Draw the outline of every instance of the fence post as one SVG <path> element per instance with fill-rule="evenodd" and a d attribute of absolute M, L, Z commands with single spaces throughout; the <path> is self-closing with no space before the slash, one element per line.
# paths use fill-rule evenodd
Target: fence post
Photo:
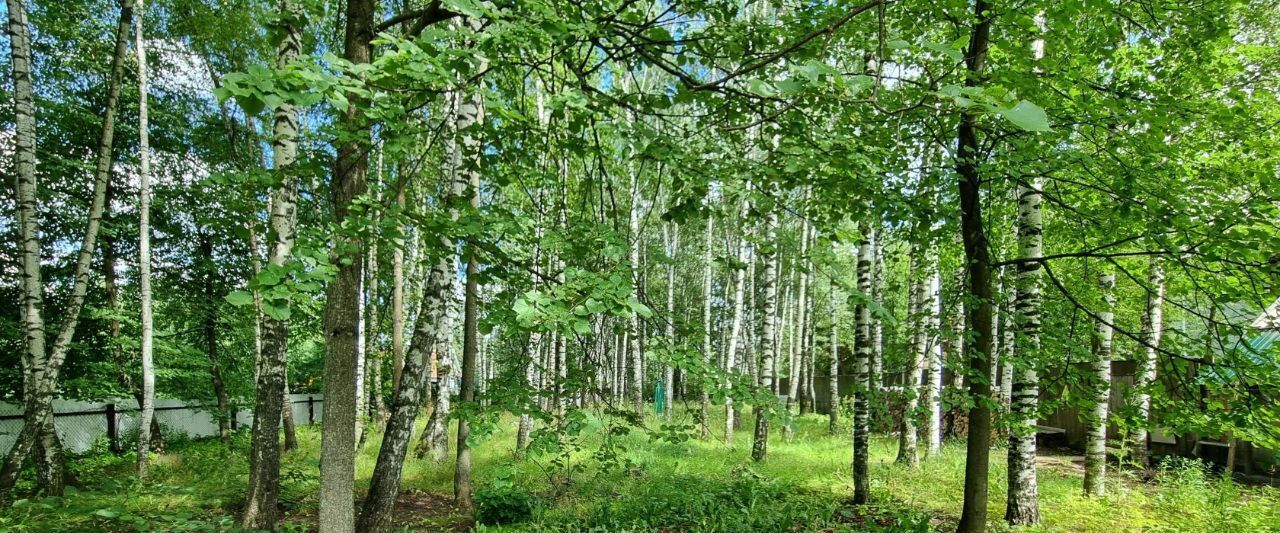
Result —
<path fill-rule="evenodd" d="M 309 395 L 307 399 L 308 413 L 308 425 L 314 424 L 314 397 Z"/>
<path fill-rule="evenodd" d="M 117 414 L 116 405 L 113 403 L 108 403 L 105 412 L 107 419 L 107 433 L 109 441 L 109 448 L 113 453 L 118 454 L 122 452 L 118 436 Z"/>

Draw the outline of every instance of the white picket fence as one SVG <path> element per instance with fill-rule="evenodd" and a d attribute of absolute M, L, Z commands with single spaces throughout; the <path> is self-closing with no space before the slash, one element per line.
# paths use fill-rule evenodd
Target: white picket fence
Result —
<path fill-rule="evenodd" d="M 115 444 L 115 449 L 120 449 L 123 436 L 136 434 L 139 414 L 136 400 L 132 398 L 116 398 L 100 401 L 54 400 L 56 430 L 67 452 L 78 453 L 90 450 L 97 443 Z M 219 424 L 210 411 L 214 406 L 189 403 L 181 400 L 157 398 L 155 416 L 166 432 L 183 433 L 194 438 L 217 436 Z M 22 427 L 23 405 L 0 402 L 0 449 L 7 453 L 14 443 Z M 295 423 L 300 425 L 318 422 L 322 419 L 323 396 L 318 394 L 291 394 L 290 399 Z M 233 427 L 244 427 L 253 423 L 252 406 L 236 411 L 231 421 Z"/>

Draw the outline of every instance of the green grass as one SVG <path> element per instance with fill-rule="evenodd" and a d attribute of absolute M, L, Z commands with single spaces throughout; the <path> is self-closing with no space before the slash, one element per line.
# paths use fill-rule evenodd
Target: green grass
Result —
<path fill-rule="evenodd" d="M 489 531 L 646 531 L 658 529 L 685 531 L 916 531 L 953 529 L 962 502 L 963 442 L 946 443 L 940 456 L 925 459 L 917 471 L 895 465 L 896 440 L 887 436 L 872 438 L 871 483 L 875 504 L 866 510 L 850 507 L 850 439 L 845 426 L 837 435 L 827 435 L 825 417 L 811 416 L 798 420 L 795 438 L 785 443 L 779 430 L 772 435 L 769 457 L 759 465 L 749 460 L 752 418 L 745 415 L 733 448 L 726 448 L 719 439 L 671 442 L 639 430 L 610 439 L 615 455 L 602 461 L 598 454 L 606 440 L 606 423 L 595 415 L 583 418 L 580 444 L 562 453 L 541 453 L 522 460 L 513 459 L 514 421 L 506 417 L 475 445 L 474 463 L 478 499 L 502 503 L 515 496 L 533 498 L 533 516 L 518 524 L 477 527 Z M 131 474 L 133 456 L 90 455 L 71 462 L 83 488 L 62 498 L 21 500 L 0 512 L 0 531 L 87 531 L 145 529 L 172 531 L 233 531 L 233 516 L 247 481 L 247 435 L 239 434 L 230 448 L 216 441 L 170 443 L 169 452 L 155 459 L 152 478 L 142 483 Z M 1061 458 L 1039 471 L 1043 525 L 1021 531 L 1180 531 L 1247 532 L 1280 531 L 1280 490 L 1245 487 L 1210 474 L 1193 462 L 1165 468 L 1156 483 L 1141 483 L 1113 473 L 1110 495 L 1100 499 L 1083 498 L 1079 475 Z M 318 489 L 318 426 L 300 431 L 300 449 L 284 456 L 281 500 L 287 511 L 285 530 L 305 530 L 313 523 Z M 404 472 L 404 490 L 439 503 L 452 493 L 453 464 L 409 459 Z M 993 531 L 1008 530 L 1002 522 L 1005 488 L 1004 452 L 998 448 L 992 452 L 989 514 Z M 433 511 L 404 517 L 405 530 L 438 529 L 466 522 L 469 514 L 438 505 Z M 378 444 L 374 435 L 357 459 L 358 491 L 363 491 L 373 468 Z M 655 430 L 662 422 L 651 418 L 646 422 Z"/>

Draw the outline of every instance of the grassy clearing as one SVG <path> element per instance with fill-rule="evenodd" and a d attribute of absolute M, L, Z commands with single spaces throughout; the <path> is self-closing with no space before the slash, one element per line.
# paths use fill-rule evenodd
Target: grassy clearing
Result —
<path fill-rule="evenodd" d="M 776 432 L 767 461 L 754 465 L 749 458 L 751 417 L 744 416 L 732 450 L 718 440 L 658 441 L 639 431 L 612 439 L 617 454 L 606 469 L 594 456 L 604 442 L 601 420 L 587 417 L 582 448 L 554 459 L 552 454 L 513 460 L 514 424 L 508 419 L 476 445 L 475 465 L 479 499 L 503 506 L 529 498 L 533 516 L 516 525 L 476 527 L 489 531 L 672 530 L 695 531 L 923 531 L 952 528 L 960 510 L 964 454 L 963 443 L 946 443 L 941 456 L 927 459 L 917 471 L 895 465 L 896 441 L 888 436 L 872 439 L 872 488 L 878 502 L 870 509 L 850 509 L 850 442 L 845 430 L 828 436 L 825 417 L 800 418 L 795 439 L 786 443 Z M 0 529 L 11 531 L 88 531 L 140 529 L 183 531 L 234 531 L 232 518 L 246 482 L 247 435 L 240 435 L 230 448 L 216 442 L 173 442 L 146 483 L 131 476 L 132 457 L 98 454 L 76 460 L 71 464 L 84 489 L 59 499 L 21 500 L 0 512 Z M 1249 532 L 1280 531 L 1280 490 L 1247 487 L 1210 475 L 1192 462 L 1164 468 L 1157 483 L 1115 482 L 1109 497 L 1091 500 L 1080 495 L 1080 477 L 1068 466 L 1046 466 L 1040 470 L 1042 526 L 1021 531 L 1180 531 Z M 411 460 L 404 471 L 403 530 L 453 529 L 470 522 L 470 515 L 447 504 L 453 477 L 453 465 Z M 318 481 L 318 426 L 300 432 L 300 449 L 286 455 L 282 479 L 282 503 L 288 511 L 284 531 L 303 531 L 313 527 Z M 1005 489 L 1003 452 L 992 453 L 990 514 L 993 529 L 1001 532 Z M 375 463 L 376 440 L 358 458 L 358 489 L 362 492 Z"/>

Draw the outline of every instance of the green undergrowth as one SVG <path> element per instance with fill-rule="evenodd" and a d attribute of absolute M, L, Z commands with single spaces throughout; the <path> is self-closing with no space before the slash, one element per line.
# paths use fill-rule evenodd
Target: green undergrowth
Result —
<path fill-rule="evenodd" d="M 476 514 L 472 515 L 446 505 L 414 507 L 401 515 L 400 530 L 440 530 L 473 523 L 479 531 L 921 531 L 953 529 L 960 511 L 964 470 L 963 442 L 947 442 L 938 456 L 925 458 L 917 470 L 894 464 L 898 443 L 890 436 L 874 437 L 871 444 L 872 505 L 850 505 L 850 439 L 847 426 L 829 435 L 824 417 L 809 416 L 798 419 L 794 438 L 786 441 L 779 430 L 772 435 L 767 459 L 759 464 L 749 460 L 752 419 L 746 414 L 730 448 L 713 429 L 713 439 L 680 438 L 658 430 L 663 421 L 646 420 L 653 432 L 623 431 L 593 415 L 581 420 L 581 437 L 516 460 L 514 450 L 514 420 L 505 419 L 475 443 Z M 229 446 L 217 441 L 170 442 L 165 454 L 155 457 L 151 477 L 141 482 L 132 473 L 135 456 L 96 452 L 70 461 L 78 486 L 62 498 L 19 498 L 0 510 L 0 531 L 235 531 L 234 517 L 247 483 L 248 436 L 241 431 Z M 1214 474 L 1199 463 L 1181 460 L 1164 462 L 1154 482 L 1141 482 L 1124 472 L 1113 473 L 1108 497 L 1084 498 L 1077 465 L 1057 456 L 1039 469 L 1042 525 L 1018 531 L 1062 531 L 1257 532 L 1280 531 L 1280 490 L 1266 487 L 1245 487 Z M 300 429 L 300 449 L 285 454 L 282 472 L 283 531 L 306 531 L 314 527 L 318 479 L 319 426 Z M 411 459 L 403 472 L 405 492 L 442 502 L 452 493 L 453 464 Z M 992 452 L 989 514 L 992 531 L 1010 530 L 1001 521 L 1005 500 L 1004 451 Z M 357 458 L 357 490 L 363 493 L 376 460 L 377 436 L 372 436 Z"/>

